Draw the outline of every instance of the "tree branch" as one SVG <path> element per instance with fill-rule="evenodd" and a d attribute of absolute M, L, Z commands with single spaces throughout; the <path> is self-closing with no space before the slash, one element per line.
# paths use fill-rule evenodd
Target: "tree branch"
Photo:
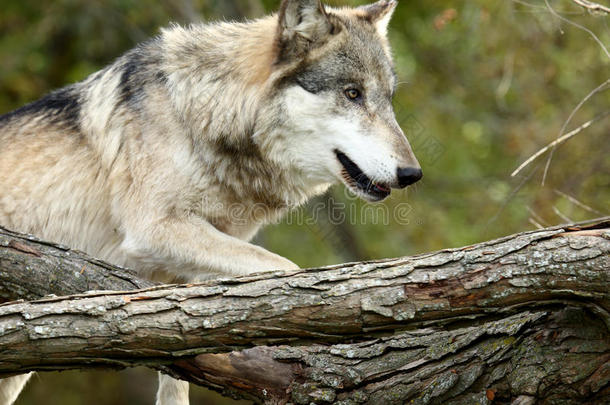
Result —
<path fill-rule="evenodd" d="M 124 291 L 151 287 L 156 285 L 149 281 L 138 278 L 135 272 L 130 270 L 111 265 L 82 253 L 58 244 L 42 241 L 32 236 L 19 234 L 8 230 L 0 226 L 0 301 L 19 300 L 35 300 L 51 294 L 60 296 L 71 295 L 94 290 L 111 290 Z"/>
<path fill-rule="evenodd" d="M 586 0 L 571 0 L 575 3 L 591 12 L 597 13 L 610 14 L 610 8 L 606 6 L 593 2 Z"/>
<path fill-rule="evenodd" d="M 60 370 L 73 368 L 149 366 L 229 394 L 269 403 L 451 403 L 478 403 L 510 401 L 560 400 L 570 404 L 610 399 L 610 289 L 610 218 L 588 225 L 560 227 L 528 232 L 468 247 L 410 257 L 282 273 L 276 272 L 193 285 L 161 286 L 129 292 L 99 292 L 0 305 L 0 375 L 11 375 L 33 370 Z M 0 231 L 0 290 L 3 297 L 32 299 L 45 293 L 69 294 L 93 288 L 131 289 L 149 286 L 131 272 L 101 263 L 82 254 L 6 231 Z"/>

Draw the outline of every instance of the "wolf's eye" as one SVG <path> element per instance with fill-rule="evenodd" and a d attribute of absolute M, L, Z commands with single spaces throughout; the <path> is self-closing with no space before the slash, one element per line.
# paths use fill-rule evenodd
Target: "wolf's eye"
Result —
<path fill-rule="evenodd" d="M 362 97 L 361 93 L 358 89 L 352 88 L 345 90 L 345 94 L 348 99 L 352 101 L 358 101 Z"/>

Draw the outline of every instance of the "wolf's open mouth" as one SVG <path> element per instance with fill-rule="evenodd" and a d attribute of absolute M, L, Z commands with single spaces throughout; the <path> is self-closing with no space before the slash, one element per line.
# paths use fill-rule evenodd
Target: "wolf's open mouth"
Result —
<path fill-rule="evenodd" d="M 375 183 L 350 159 L 343 153 L 338 150 L 334 150 L 339 161 L 343 167 L 342 176 L 347 184 L 352 187 L 360 190 L 376 200 L 381 200 L 389 196 L 391 192 L 390 187 L 382 183 Z"/>

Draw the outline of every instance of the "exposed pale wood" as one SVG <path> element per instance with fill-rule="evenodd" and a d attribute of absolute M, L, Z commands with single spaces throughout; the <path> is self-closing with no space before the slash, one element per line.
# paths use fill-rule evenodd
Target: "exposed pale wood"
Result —
<path fill-rule="evenodd" d="M 166 286 L 128 292 L 102 292 L 0 305 L 0 374 L 9 375 L 26 371 L 145 365 L 235 395 L 269 403 L 366 403 L 370 404 L 435 403 L 461 404 L 521 401 L 576 403 L 603 403 L 610 400 L 610 222 L 603 218 L 594 225 L 568 226 L 520 234 L 472 246 L 411 257 L 281 273 L 269 273 L 237 279 L 225 279 L 198 285 Z M 144 285 L 131 273 L 108 266 L 71 251 L 4 231 L 0 233 L 0 290 L 4 296 L 32 298 L 49 292 L 64 294 L 95 288 L 133 289 Z M 41 274 L 58 276 L 54 281 L 16 289 L 20 282 L 38 273 L 39 267 L 46 268 Z M 69 288 L 73 278 L 78 287 Z"/>

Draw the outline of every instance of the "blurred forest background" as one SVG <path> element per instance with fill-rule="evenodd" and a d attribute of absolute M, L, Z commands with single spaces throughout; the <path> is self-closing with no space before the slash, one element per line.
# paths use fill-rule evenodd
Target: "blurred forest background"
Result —
<path fill-rule="evenodd" d="M 352 261 L 406 255 L 468 244 L 532 228 L 608 215 L 610 205 L 610 15 L 588 13 L 569 0 L 535 0 L 401 1 L 389 29 L 401 85 L 395 99 L 396 114 L 422 165 L 425 179 L 412 190 L 397 192 L 385 203 L 372 205 L 357 201 L 340 186 L 257 236 L 257 242 L 305 267 Z M 57 0 L 51 1 L 3 0 L 0 15 L 0 113 L 5 113 L 52 90 L 82 79 L 171 22 L 183 24 L 208 20 L 253 18 L 278 9 L 279 0 Z M 16 404 L 60 404 L 133 405 L 153 403 L 157 375 L 148 370 L 129 370 L 119 373 L 103 372 L 38 374 Z M 592 119 L 594 123 L 557 148 L 549 165 L 545 154 L 512 178 L 510 173 L 536 151 Z M 193 404 L 235 404 L 199 388 L 192 390 Z M 360 5 L 364 1 L 328 1 L 333 5 Z"/>

